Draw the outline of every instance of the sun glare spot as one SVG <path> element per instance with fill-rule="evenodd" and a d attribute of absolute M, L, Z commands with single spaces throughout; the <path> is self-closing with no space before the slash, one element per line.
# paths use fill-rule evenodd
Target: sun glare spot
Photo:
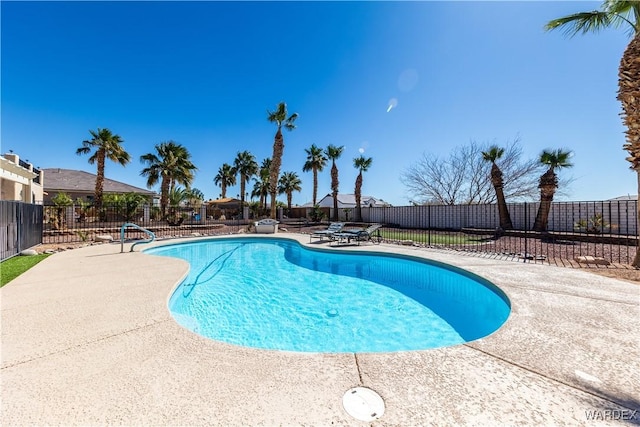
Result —
<path fill-rule="evenodd" d="M 405 69 L 400 75 L 398 79 L 398 88 L 404 92 L 408 92 L 412 90 L 417 85 L 419 78 L 418 72 L 414 69 Z"/>
<path fill-rule="evenodd" d="M 603 382 L 598 378 L 596 377 L 579 370 L 575 370 L 576 377 L 577 376 L 591 382 Z"/>
<path fill-rule="evenodd" d="M 387 109 L 387 113 L 391 111 L 393 108 L 397 107 L 398 103 L 398 100 L 395 98 L 391 98 L 388 103 L 389 104 Z"/>

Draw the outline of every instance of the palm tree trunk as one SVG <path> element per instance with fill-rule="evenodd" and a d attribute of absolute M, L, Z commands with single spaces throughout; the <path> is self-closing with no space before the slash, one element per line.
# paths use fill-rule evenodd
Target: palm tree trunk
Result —
<path fill-rule="evenodd" d="M 100 149 L 98 153 L 97 160 L 97 174 L 95 188 L 95 198 L 94 202 L 97 210 L 100 211 L 103 205 L 103 185 L 104 181 L 105 159 L 105 154 L 104 149 Z"/>
<path fill-rule="evenodd" d="M 494 161 L 491 170 L 491 179 L 496 195 L 499 217 L 499 223 L 502 230 L 512 229 L 513 228 L 509 212 L 507 207 L 503 189 L 503 174 Z"/>
<path fill-rule="evenodd" d="M 533 229 L 534 231 L 543 232 L 547 232 L 549 214 L 555 191 L 555 188 L 547 188 L 543 187 L 541 190 L 541 198 L 540 203 L 534 224 Z"/>
<path fill-rule="evenodd" d="M 638 209 L 636 221 L 637 230 L 636 233 L 637 235 L 640 230 L 640 169 L 636 169 L 637 178 L 638 186 L 638 192 L 639 196 L 636 205 Z M 632 265 L 637 268 L 640 267 L 640 242 L 636 251 L 636 253 Z"/>
<path fill-rule="evenodd" d="M 358 223 L 362 221 L 361 200 L 361 190 L 363 178 L 362 176 L 362 172 L 360 172 L 356 180 L 355 187 L 355 204 L 356 202 L 355 211 L 355 219 Z"/>
<path fill-rule="evenodd" d="M 166 210 L 168 203 L 168 194 L 170 185 L 169 184 L 169 179 L 165 176 L 163 176 L 161 184 L 161 210 L 163 218 L 166 214 Z"/>
<path fill-rule="evenodd" d="M 333 214 L 334 221 L 338 221 L 339 218 L 338 213 L 338 201 L 337 199 L 339 182 L 338 181 L 338 170 L 334 160 L 333 162 L 331 172 L 331 176 L 332 182 L 331 184 L 332 192 L 334 215 Z"/>
<path fill-rule="evenodd" d="M 626 136 L 626 142 L 623 147 L 628 151 L 629 155 L 627 159 L 632 164 L 631 168 L 635 170 L 638 175 L 638 205 L 640 208 L 640 60 L 640 32 L 636 32 L 634 37 L 628 45 L 621 59 L 619 70 L 619 81 L 618 100 L 621 102 L 623 111 L 622 115 L 623 121 L 627 129 L 625 132 Z M 635 267 L 640 267 L 640 245 L 638 245 L 635 258 L 632 264 Z M 640 211 L 639 209 L 637 221 L 637 233 L 640 232 Z"/>
<path fill-rule="evenodd" d="M 497 200 L 499 217 L 500 227 L 503 230 L 508 230 L 513 228 L 512 222 L 510 216 L 504 194 L 502 186 L 495 188 Z"/>
<path fill-rule="evenodd" d="M 226 186 L 223 182 L 221 185 L 221 198 L 225 198 L 226 196 Z"/>
<path fill-rule="evenodd" d="M 270 168 L 270 194 L 271 198 L 270 215 L 271 219 L 276 219 L 276 204 L 277 190 L 278 176 L 280 171 L 282 156 L 284 148 L 284 142 L 280 127 L 279 127 L 275 136 L 274 140 L 272 160 Z"/>
<path fill-rule="evenodd" d="M 292 192 L 287 192 L 287 200 L 288 210 L 290 213 L 292 206 Z M 290 215 L 289 213 L 288 215 Z"/>
<path fill-rule="evenodd" d="M 245 192 L 246 178 L 243 174 L 240 177 L 240 198 L 241 202 L 240 207 L 240 215 L 243 220 L 244 218 L 244 206 L 245 202 L 244 197 L 245 199 Z"/>
<path fill-rule="evenodd" d="M 315 168 L 313 168 L 313 206 L 317 205 L 316 204 L 317 198 L 317 190 L 318 184 L 317 169 Z"/>

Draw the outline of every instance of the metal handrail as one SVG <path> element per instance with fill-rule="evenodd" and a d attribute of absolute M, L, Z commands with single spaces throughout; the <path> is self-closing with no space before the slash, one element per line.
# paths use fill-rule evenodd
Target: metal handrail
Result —
<path fill-rule="evenodd" d="M 134 248 L 137 244 L 141 244 L 150 243 L 154 241 L 156 237 L 154 233 L 148 230 L 133 223 L 125 223 L 121 228 L 120 234 L 121 246 L 121 253 L 125 252 L 124 251 L 124 235 L 126 227 L 132 227 L 144 232 L 149 235 L 152 239 L 144 241 L 133 243 L 130 249 L 130 252 L 133 252 Z"/>

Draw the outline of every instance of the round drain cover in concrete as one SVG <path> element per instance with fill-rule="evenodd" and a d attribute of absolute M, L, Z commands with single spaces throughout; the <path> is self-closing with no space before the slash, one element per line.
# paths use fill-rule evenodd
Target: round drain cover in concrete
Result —
<path fill-rule="evenodd" d="M 357 387 L 349 390 L 343 395 L 343 406 L 347 413 L 358 420 L 370 422 L 379 419 L 384 413 L 385 408 L 383 398 L 374 391 L 370 389 L 362 387 Z"/>

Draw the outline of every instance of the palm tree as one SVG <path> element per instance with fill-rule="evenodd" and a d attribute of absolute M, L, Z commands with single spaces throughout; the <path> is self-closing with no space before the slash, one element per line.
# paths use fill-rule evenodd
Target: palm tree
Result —
<path fill-rule="evenodd" d="M 243 209 L 245 202 L 245 189 L 247 181 L 258 172 L 258 165 L 253 154 L 248 151 L 244 151 L 242 152 L 238 152 L 234 162 L 234 168 L 240 176 L 240 188 L 241 210 L 243 216 Z"/>
<path fill-rule="evenodd" d="M 344 149 L 344 146 L 339 146 L 329 145 L 325 151 L 326 157 L 332 161 L 331 176 L 331 184 L 334 213 L 334 221 L 338 221 L 338 202 L 337 198 L 339 189 L 338 169 L 336 165 L 336 161 L 341 155 Z"/>
<path fill-rule="evenodd" d="M 186 148 L 182 145 L 170 140 L 156 145 L 155 148 L 156 153 L 149 153 L 141 156 L 140 161 L 148 166 L 141 171 L 140 176 L 147 176 L 147 187 L 151 188 L 160 181 L 161 183 L 161 198 L 160 202 L 163 215 L 165 215 L 170 191 L 175 189 L 176 184 L 181 184 L 189 188 L 194 178 L 194 173 L 198 168 L 190 161 L 190 154 Z"/>
<path fill-rule="evenodd" d="M 96 150 L 87 161 L 91 164 L 97 163 L 97 169 L 94 199 L 95 206 L 98 210 L 102 208 L 103 200 L 103 188 L 105 168 L 105 160 L 108 159 L 124 166 L 130 161 L 130 156 L 121 145 L 125 141 L 118 135 L 113 133 L 108 129 L 102 129 L 98 128 L 97 131 L 89 130 L 92 138 L 82 142 L 82 146 L 75 151 L 77 155 L 89 154 L 92 150 Z"/>
<path fill-rule="evenodd" d="M 193 187 L 186 190 L 185 196 L 187 201 L 190 206 L 196 208 L 200 208 L 204 199 L 204 193 L 200 190 L 194 187 Z"/>
<path fill-rule="evenodd" d="M 255 180 L 254 187 L 251 194 L 251 197 L 259 197 L 259 210 L 266 209 L 267 194 L 268 196 L 270 189 L 269 180 L 270 176 L 271 158 L 265 158 L 262 163 L 258 176 Z"/>
<path fill-rule="evenodd" d="M 366 158 L 362 155 L 359 157 L 354 159 L 354 167 L 360 171 L 356 179 L 355 184 L 355 221 L 362 221 L 361 200 L 361 193 L 363 177 L 362 178 L 362 173 L 368 170 L 372 162 L 372 158 Z"/>
<path fill-rule="evenodd" d="M 181 213 L 179 207 L 187 200 L 188 196 L 188 190 L 184 188 L 180 187 L 173 187 L 169 189 L 168 195 L 169 211 L 165 218 L 169 225 L 181 225 L 186 217 L 186 213 Z"/>
<path fill-rule="evenodd" d="M 219 169 L 217 174 L 214 178 L 214 184 L 221 186 L 221 198 L 226 198 L 226 193 L 227 187 L 232 186 L 236 184 L 236 177 L 237 173 L 235 169 L 230 164 L 224 163 Z"/>
<path fill-rule="evenodd" d="M 491 145 L 488 150 L 481 153 L 484 161 L 491 162 L 491 181 L 496 193 L 499 217 L 499 223 L 502 230 L 512 229 L 513 227 L 512 223 L 505 199 L 503 188 L 503 173 L 495 162 L 503 156 L 505 150 L 495 145 Z"/>
<path fill-rule="evenodd" d="M 565 28 L 567 34 L 571 36 L 582 33 L 596 32 L 603 28 L 610 27 L 628 26 L 633 37 L 627 46 L 620 61 L 617 99 L 621 102 L 623 111 L 622 115 L 626 130 L 626 142 L 622 147 L 630 154 L 627 158 L 637 175 L 639 199 L 640 199 L 640 95 L 640 60 L 640 9 L 640 2 L 624 0 L 607 0 L 602 3 L 602 10 L 574 14 L 550 21 L 545 27 L 546 31 L 558 28 Z M 640 247 L 639 245 L 632 265 L 640 268 Z M 640 231 L 640 209 L 637 216 L 637 226 Z"/>
<path fill-rule="evenodd" d="M 304 172 L 313 171 L 313 194 L 312 201 L 314 207 L 317 200 L 318 176 L 318 171 L 322 171 L 326 165 L 327 159 L 322 149 L 314 144 L 310 148 L 304 150 L 307 154 L 307 159 L 303 167 Z"/>
<path fill-rule="evenodd" d="M 569 160 L 571 156 L 571 151 L 566 151 L 559 149 L 557 150 L 544 150 L 540 156 L 540 163 L 544 165 L 548 166 L 548 170 L 540 177 L 538 188 L 540 189 L 540 203 L 533 228 L 534 231 L 545 232 L 547 229 L 549 212 L 554 195 L 558 187 L 558 181 L 555 169 L 565 168 L 573 166 Z"/>
<path fill-rule="evenodd" d="M 268 121 L 277 125 L 277 131 L 274 140 L 272 160 L 270 170 L 270 176 L 269 180 L 270 184 L 271 206 L 270 217 L 276 219 L 276 203 L 278 178 L 282 161 L 282 157 L 284 149 L 284 141 L 281 130 L 283 127 L 290 131 L 296 128 L 294 123 L 299 114 L 295 113 L 287 117 L 287 108 L 285 103 L 281 101 L 275 111 L 271 112 L 268 111 Z"/>
<path fill-rule="evenodd" d="M 284 172 L 280 178 L 278 190 L 280 194 L 287 194 L 287 207 L 290 212 L 292 205 L 292 195 L 293 191 L 301 192 L 301 180 L 295 172 Z"/>
<path fill-rule="evenodd" d="M 184 188 L 180 187 L 174 187 L 169 190 L 168 197 L 169 205 L 173 207 L 177 207 L 184 203 L 188 199 L 189 195 L 188 190 Z"/>

